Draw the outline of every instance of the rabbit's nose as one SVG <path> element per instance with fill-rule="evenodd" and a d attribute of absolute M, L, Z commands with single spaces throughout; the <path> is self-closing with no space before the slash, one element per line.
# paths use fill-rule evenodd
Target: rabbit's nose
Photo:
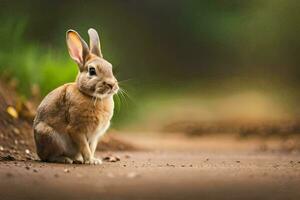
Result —
<path fill-rule="evenodd" d="M 114 91 L 118 91 L 119 89 L 119 87 L 117 83 L 115 85 L 114 83 L 113 89 Z"/>
<path fill-rule="evenodd" d="M 115 84 L 110 82 L 104 81 L 106 82 L 103 82 L 104 85 L 108 87 L 110 88 L 108 89 L 113 89 L 113 88 Z"/>

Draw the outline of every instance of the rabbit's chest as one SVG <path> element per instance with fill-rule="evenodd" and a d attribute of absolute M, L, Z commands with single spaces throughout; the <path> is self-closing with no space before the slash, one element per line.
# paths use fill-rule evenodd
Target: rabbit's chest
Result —
<path fill-rule="evenodd" d="M 109 127 L 110 125 L 110 121 L 108 121 L 104 123 L 99 123 L 97 127 L 93 130 L 87 134 L 88 141 L 91 142 L 95 140 L 97 140 L 102 136 L 103 136 Z"/>
<path fill-rule="evenodd" d="M 77 131 L 86 134 L 89 141 L 97 139 L 103 135 L 110 125 L 110 121 L 113 115 L 114 103 L 112 97 L 95 103 L 86 97 L 82 95 L 80 99 L 76 99 L 76 101 L 73 101 L 73 106 L 71 106 L 72 111 L 72 115 L 70 116 L 71 126 L 75 127 Z"/>
<path fill-rule="evenodd" d="M 92 113 L 89 118 L 88 122 L 90 125 L 87 132 L 88 132 L 87 135 L 89 141 L 93 141 L 94 139 L 98 140 L 101 136 L 103 136 L 110 125 L 110 121 L 112 117 L 113 113 L 113 107 L 107 108 L 101 107 L 100 109 L 96 109 L 92 111 Z"/>

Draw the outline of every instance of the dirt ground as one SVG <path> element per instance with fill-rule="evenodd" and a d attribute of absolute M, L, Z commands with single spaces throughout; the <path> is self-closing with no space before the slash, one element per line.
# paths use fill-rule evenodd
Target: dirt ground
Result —
<path fill-rule="evenodd" d="M 300 199 L 300 154 L 296 152 L 292 153 L 285 153 L 275 150 L 279 143 L 275 140 L 262 143 L 269 150 L 261 150 L 261 143 L 255 140 L 238 141 L 234 138 L 217 137 L 213 138 L 190 138 L 170 136 L 164 137 L 130 135 L 126 138 L 139 144 L 147 150 L 126 152 L 122 151 L 110 152 L 97 152 L 98 157 L 104 157 L 111 154 L 120 158 L 118 162 L 104 162 L 99 166 L 52 164 L 35 161 L 10 161 L 0 162 L 0 199 L 113 199 L 131 200 L 136 199 L 273 199 Z"/>

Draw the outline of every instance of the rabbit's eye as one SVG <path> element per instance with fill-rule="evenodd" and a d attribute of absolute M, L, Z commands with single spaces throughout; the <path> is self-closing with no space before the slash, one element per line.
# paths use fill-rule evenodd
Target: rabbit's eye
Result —
<path fill-rule="evenodd" d="M 91 76 L 95 76 L 96 75 L 96 71 L 94 67 L 90 67 L 89 70 L 89 75 Z"/>

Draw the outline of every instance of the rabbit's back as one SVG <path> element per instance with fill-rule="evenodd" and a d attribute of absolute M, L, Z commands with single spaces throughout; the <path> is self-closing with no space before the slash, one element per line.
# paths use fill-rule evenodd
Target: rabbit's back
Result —
<path fill-rule="evenodd" d="M 39 122 L 43 121 L 42 122 L 46 123 L 54 128 L 58 131 L 65 131 L 62 129 L 65 129 L 68 123 L 67 115 L 68 111 L 68 103 L 66 102 L 66 98 L 67 88 L 70 87 L 70 84 L 66 84 L 64 85 L 59 87 L 55 89 L 46 96 L 42 101 L 37 110 L 37 114 L 34 120 L 34 128 Z"/>

